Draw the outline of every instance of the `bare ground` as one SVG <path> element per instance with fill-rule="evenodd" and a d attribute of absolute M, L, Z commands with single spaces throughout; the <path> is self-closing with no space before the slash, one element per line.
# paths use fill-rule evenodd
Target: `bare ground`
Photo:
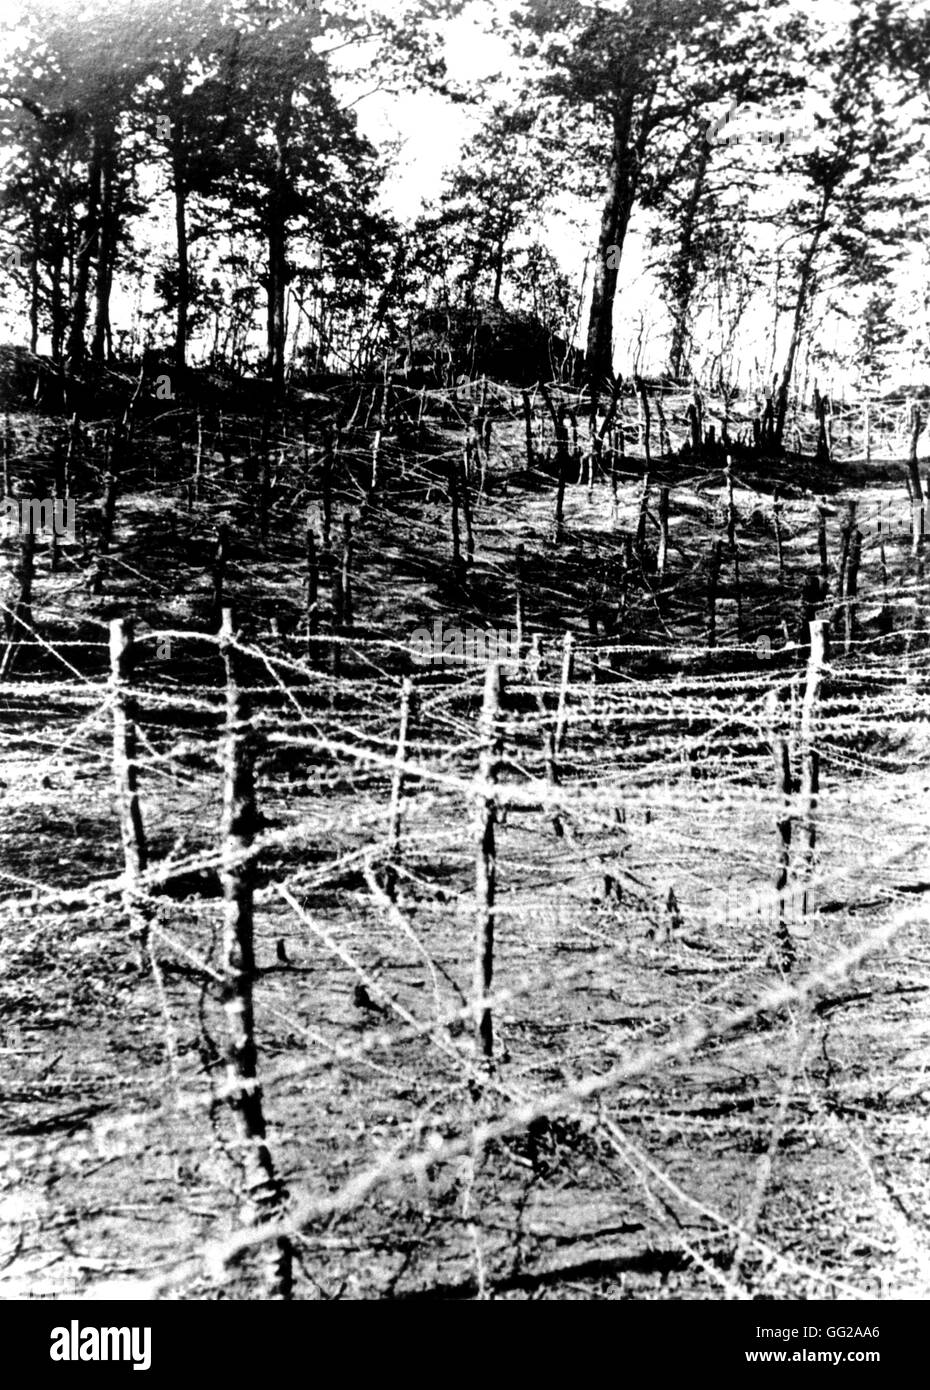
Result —
<path fill-rule="evenodd" d="M 835 646 L 818 723 L 822 776 L 811 914 L 791 917 L 798 959 L 789 979 L 815 982 L 779 1008 L 751 1010 L 766 991 L 783 984 L 769 907 L 776 843 L 769 692 L 776 691 L 779 727 L 795 740 L 804 669 L 795 647 L 799 582 L 817 560 L 812 505 L 831 485 L 831 560 L 847 496 L 864 517 L 904 491 L 888 467 L 847 466 L 841 479 L 800 475 L 785 484 L 786 584 L 776 582 L 770 477 L 739 467 L 742 626 L 725 556 L 715 654 L 703 649 L 705 569 L 722 477 L 660 464 L 673 489 L 669 574 L 631 584 L 616 635 L 601 640 L 595 674 L 585 612 L 599 583 L 616 609 L 616 530 L 635 527 L 638 462 L 621 481 L 614 519 L 607 484 L 567 489 L 564 539 L 552 542 L 552 484 L 526 474 L 518 429 L 500 434 L 489 475 L 494 493 L 477 505 L 475 567 L 463 590 L 449 570 L 448 500 L 397 452 L 394 482 L 357 522 L 355 628 L 336 683 L 326 654 L 294 632 L 302 611 L 302 501 L 284 490 L 268 547 L 218 484 L 189 513 L 174 484 L 139 485 L 120 500 L 115 554 L 103 595 L 88 595 L 77 545 L 54 576 L 40 562 L 33 616 L 56 655 L 24 647 L 2 691 L 0 1051 L 3 1101 L 0 1290 L 5 1297 L 63 1297 L 103 1287 L 131 1290 L 174 1270 L 162 1292 L 188 1298 L 253 1298 L 258 1288 L 254 1256 L 206 1271 L 199 1254 L 243 1223 L 233 1131 L 221 1096 L 223 1019 L 217 1000 L 220 662 L 193 636 L 159 658 L 154 631 L 205 628 L 212 529 L 225 514 L 237 524 L 230 590 L 243 630 L 264 744 L 258 771 L 263 830 L 256 907 L 256 1025 L 271 1151 L 294 1202 L 317 1204 L 298 1235 L 300 1298 L 904 1298 L 929 1294 L 927 1113 L 930 952 L 926 930 L 927 648 L 920 618 L 927 590 L 903 529 L 888 538 L 883 596 L 877 536 L 866 530 L 858 630 L 848 655 Z M 474 937 L 472 793 L 482 670 L 416 667 L 421 696 L 413 728 L 396 908 L 375 896 L 364 872 L 383 873 L 398 680 L 410 631 L 434 619 L 512 628 L 513 550 L 526 545 L 527 627 L 544 635 L 541 685 L 511 670 L 505 718 L 505 781 L 522 795 L 498 828 L 496 1071 L 477 1096 L 467 1011 Z M 106 618 L 132 610 L 140 623 L 141 794 L 160 890 L 152 937 L 154 968 L 138 971 L 113 879 L 121 870 L 104 695 Z M 558 836 L 544 792 L 541 738 L 557 699 L 561 625 L 578 633 Z M 845 977 L 824 973 L 844 950 L 896 923 L 891 939 Z M 507 1122 L 474 1163 L 467 1145 L 475 1119 Z M 374 1175 L 357 1200 L 339 1196 L 363 1173 Z M 530 1124 L 510 1120 L 526 1104 L 540 1112 Z M 362 978 L 376 1010 L 354 1002 Z"/>

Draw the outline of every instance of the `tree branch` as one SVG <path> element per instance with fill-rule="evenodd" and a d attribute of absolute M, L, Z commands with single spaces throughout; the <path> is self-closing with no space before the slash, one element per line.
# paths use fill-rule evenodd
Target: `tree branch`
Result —
<path fill-rule="evenodd" d="M 35 102 L 16 93 L 0 91 L 0 100 L 5 101 L 29 111 L 38 121 L 46 123 L 51 115 Z"/>

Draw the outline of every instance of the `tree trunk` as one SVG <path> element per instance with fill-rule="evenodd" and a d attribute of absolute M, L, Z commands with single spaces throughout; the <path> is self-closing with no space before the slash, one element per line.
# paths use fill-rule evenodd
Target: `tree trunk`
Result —
<path fill-rule="evenodd" d="M 226 725 L 222 758 L 224 775 L 220 880 L 223 892 L 223 1003 L 227 1021 L 226 1067 L 228 1100 L 234 1113 L 241 1149 L 248 1220 L 258 1226 L 282 1216 L 287 1194 L 276 1173 L 267 1140 L 254 1025 L 253 983 L 255 974 L 253 902 L 255 874 L 253 844 L 258 818 L 254 781 L 255 735 L 247 698 L 239 686 L 234 665 L 234 639 L 231 609 L 222 613 L 220 650 L 226 666 Z M 287 1236 L 278 1236 L 265 1254 L 266 1297 L 289 1300 L 293 1290 L 292 1247 Z"/>
<path fill-rule="evenodd" d="M 74 280 L 71 298 L 71 319 L 67 347 L 68 365 L 72 367 L 82 363 L 87 352 L 84 337 L 87 320 L 91 260 L 98 237 L 99 210 L 102 168 L 99 137 L 95 135 L 90 156 L 86 192 L 86 210 L 80 224 L 74 270 Z"/>
<path fill-rule="evenodd" d="M 805 318 L 810 302 L 813 272 L 820 243 L 827 226 L 827 214 L 830 195 L 824 191 L 816 225 L 801 266 L 788 352 L 778 391 L 774 438 L 775 446 L 780 448 L 783 438 L 789 391 Z"/>
<path fill-rule="evenodd" d="M 504 237 L 500 236 L 496 242 L 493 265 L 494 269 L 494 284 L 492 298 L 493 307 L 500 307 L 505 245 Z"/>
<path fill-rule="evenodd" d="M 67 299 L 69 306 L 73 297 L 75 285 L 75 266 L 78 244 L 73 207 L 69 204 L 67 211 L 66 222 L 67 277 Z"/>
<path fill-rule="evenodd" d="M 269 228 L 268 248 L 269 254 L 268 348 L 269 372 L 275 392 L 281 392 L 284 382 L 286 234 L 285 230 L 276 213 Z"/>
<path fill-rule="evenodd" d="M 106 355 L 106 347 L 109 324 L 109 304 L 116 251 L 117 229 L 115 151 L 112 139 L 107 138 L 102 159 L 98 246 L 95 282 L 95 310 L 94 329 L 91 347 L 91 357 L 98 362 L 102 362 Z"/>
<path fill-rule="evenodd" d="M 60 366 L 63 353 L 65 322 L 63 286 L 62 280 L 63 276 L 65 247 L 62 238 L 56 234 L 54 253 L 49 265 L 49 306 L 51 349 L 52 359 L 56 366 Z"/>
<path fill-rule="evenodd" d="M 38 213 L 34 208 L 31 220 L 31 232 L 32 248 L 29 271 L 30 292 L 29 301 L 30 338 L 30 350 L 34 355 L 38 351 L 39 281 L 40 225 Z"/>
<path fill-rule="evenodd" d="M 288 149 L 292 111 L 292 94 L 288 92 L 276 125 L 276 155 L 272 186 L 268 203 L 268 314 L 267 318 L 268 354 L 268 367 L 275 393 L 283 391 L 284 379 L 286 324 L 285 316 L 287 231 L 285 211 L 285 202 L 289 179 L 288 162 Z"/>
<path fill-rule="evenodd" d="M 688 313 L 697 278 L 692 256 L 694 234 L 701 194 L 704 186 L 711 147 L 706 141 L 700 147 L 694 179 L 684 211 L 673 274 L 672 291 L 672 332 L 669 357 L 669 372 L 675 380 L 680 379 L 685 351 Z"/>
<path fill-rule="evenodd" d="M 171 158 L 177 258 L 177 297 L 174 354 L 176 368 L 183 373 L 186 365 L 186 357 L 190 292 L 190 277 L 186 205 L 187 192 L 183 126 L 177 116 L 172 124 Z"/>
<path fill-rule="evenodd" d="M 148 940 L 148 912 L 138 883 L 148 866 L 148 849 L 138 790 L 136 711 L 130 692 L 133 646 L 133 626 L 130 620 L 114 619 L 110 621 L 110 641 L 112 725 L 112 759 L 124 862 L 123 902 L 141 969 Z"/>
<path fill-rule="evenodd" d="M 613 379 L 613 307 L 618 277 L 618 267 L 631 210 L 635 184 L 635 158 L 630 141 L 634 96 L 631 92 L 624 96 L 615 113 L 605 204 L 602 212 L 594 270 L 587 336 L 586 371 L 590 380 L 606 375 Z"/>
<path fill-rule="evenodd" d="M 920 409 L 916 402 L 912 401 L 910 405 L 908 425 L 910 437 L 909 453 L 907 466 L 908 476 L 908 488 L 912 504 L 918 504 L 922 511 L 923 494 L 917 458 L 918 441 L 922 426 L 922 421 Z"/>

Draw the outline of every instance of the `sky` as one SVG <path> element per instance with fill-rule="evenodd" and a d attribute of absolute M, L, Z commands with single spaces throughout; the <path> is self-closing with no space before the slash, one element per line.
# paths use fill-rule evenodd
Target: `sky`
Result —
<path fill-rule="evenodd" d="M 387 138 L 403 141 L 399 165 L 385 189 L 385 203 L 401 218 L 413 217 L 419 209 L 423 198 L 435 197 L 440 190 L 444 171 L 453 164 L 473 122 L 460 106 L 426 90 L 365 96 L 366 82 L 345 82 L 346 101 L 355 100 L 360 129 L 377 146 Z M 513 62 L 509 44 L 487 30 L 486 23 L 492 12 L 509 13 L 513 4 L 476 3 L 468 6 L 466 12 L 446 26 L 444 38 L 446 64 L 451 80 L 465 84 L 504 74 L 512 70 Z"/>
<path fill-rule="evenodd" d="M 382 195 L 383 206 L 403 221 L 413 220 L 424 205 L 441 193 L 444 175 L 452 169 L 480 117 L 430 91 L 366 94 L 365 81 L 344 82 L 345 102 L 354 102 L 361 131 L 378 147 L 388 140 L 400 140 L 401 148 L 396 164 L 385 183 Z M 450 78 L 463 84 L 499 78 L 494 88 L 503 97 L 512 92 L 516 66 L 510 44 L 488 29 L 492 14 L 504 19 L 515 7 L 515 0 L 477 0 L 445 28 L 445 58 Z M 585 279 L 585 258 L 594 255 L 599 208 L 563 199 L 564 213 L 546 216 L 545 243 L 579 287 Z M 633 229 L 624 252 L 625 303 L 629 306 L 647 303 L 655 288 L 643 282 L 644 252 L 642 237 Z M 578 219 L 587 224 L 587 236 L 574 225 Z"/>
<path fill-rule="evenodd" d="M 400 155 L 383 191 L 383 205 L 403 220 L 413 219 L 424 203 L 440 194 L 444 173 L 453 167 L 468 138 L 473 118 L 465 109 L 427 91 L 366 95 L 365 82 L 346 81 L 344 99 L 355 103 L 361 129 L 376 146 L 397 138 L 402 144 Z M 635 344 L 645 319 L 645 356 L 650 370 L 662 367 L 662 320 L 655 315 L 656 283 L 649 271 L 644 218 L 635 214 L 624 248 L 618 303 L 617 367 L 631 371 Z M 479 0 L 447 27 L 445 55 L 451 78 L 465 82 L 501 77 L 497 86 L 503 95 L 512 90 L 516 66 L 508 43 L 489 30 L 488 19 L 494 11 L 502 19 L 513 10 L 515 0 Z M 578 286 L 583 282 L 585 258 L 594 256 L 600 207 L 563 199 L 565 215 L 546 217 L 545 242 Z M 747 364 L 756 358 L 767 362 L 771 353 L 772 316 L 769 305 L 760 302 L 746 318 L 755 330 L 744 333 L 743 356 Z M 721 134 L 746 138 L 766 128 L 767 114 L 759 107 L 735 111 Z M 816 15 L 825 32 L 841 32 L 850 14 L 849 0 L 816 0 Z M 813 115 L 828 115 L 827 93 L 808 89 L 800 99 L 796 129 L 813 129 Z M 833 317 L 830 335 L 835 347 L 852 354 L 855 326 L 842 317 Z M 708 120 L 718 120 L 727 114 L 728 101 L 720 100 L 708 112 Z M 796 135 L 793 148 L 804 152 L 815 141 Z M 787 324 L 781 323 L 775 357 L 783 350 Z M 800 0 L 791 7 L 807 13 L 811 0 Z M 751 147 L 763 159 L 771 155 L 758 143 Z M 854 373 L 840 374 L 851 390 Z M 797 72 L 807 78 L 808 67 L 801 61 Z M 791 190 L 785 187 L 781 195 L 786 202 Z M 622 9 L 620 2 L 607 8 Z"/>

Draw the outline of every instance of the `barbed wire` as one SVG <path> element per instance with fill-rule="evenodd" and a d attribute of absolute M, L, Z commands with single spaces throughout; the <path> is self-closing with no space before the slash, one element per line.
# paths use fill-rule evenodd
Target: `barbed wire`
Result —
<path fill-rule="evenodd" d="M 543 668 L 535 678 L 526 652 L 504 663 L 507 697 L 497 725 L 504 751 L 493 783 L 477 777 L 477 709 L 486 660 L 464 656 L 438 669 L 411 663 L 407 636 L 378 626 L 277 638 L 251 627 L 228 646 L 243 663 L 242 689 L 255 708 L 260 797 L 269 817 L 240 858 L 222 852 L 206 813 L 218 800 L 220 772 L 212 767 L 224 710 L 217 635 L 154 618 L 135 635 L 140 653 L 163 641 L 182 643 L 188 662 L 179 678 L 148 663 L 133 688 L 142 810 L 157 853 L 135 887 L 153 908 L 149 939 L 166 973 L 157 994 L 174 1112 L 211 1116 L 222 1091 L 208 1065 L 192 1073 L 178 1030 L 170 964 L 206 993 L 223 985 L 212 942 L 220 907 L 203 886 L 222 869 L 253 862 L 260 959 L 275 939 L 302 937 L 300 958 L 257 968 L 260 1023 L 306 1051 L 264 1057 L 260 1082 L 277 1107 L 329 1070 L 364 1073 L 405 1088 L 425 1065 L 433 1093 L 423 1115 L 410 1120 L 388 1157 L 374 1162 L 347 1142 L 325 1174 L 302 1152 L 289 1180 L 297 1187 L 285 1222 L 190 1243 L 185 1256 L 124 1287 L 154 1295 L 207 1276 L 220 1282 L 258 1244 L 357 1212 L 376 1192 L 421 1180 L 546 1118 L 583 1115 L 635 1179 L 700 1212 L 716 1235 L 821 1288 L 864 1297 L 854 1283 L 803 1262 L 696 1196 L 600 1109 L 601 1098 L 741 1034 L 764 1016 L 807 1007 L 926 919 L 922 907 L 901 909 L 902 895 L 922 891 L 923 777 L 930 767 L 927 631 L 914 624 L 884 635 L 858 633 L 825 667 L 815 735 L 824 773 L 817 807 L 818 857 L 779 891 L 759 847 L 781 816 L 804 822 L 803 795 L 776 796 L 769 749 L 774 733 L 787 734 L 795 763 L 801 749 L 791 699 L 804 677 L 804 644 L 787 642 L 762 662 L 746 631 L 720 622 L 718 632 L 741 640 L 716 647 L 704 640 L 701 597 L 674 617 L 697 628 L 692 640 L 591 637 L 581 621 L 533 621 L 524 631 L 542 645 Z M 466 1092 L 481 1076 L 469 1037 L 475 1007 L 459 981 L 462 933 L 474 911 L 468 807 L 493 796 L 499 810 L 497 923 L 503 935 L 501 978 L 488 1000 L 505 1037 L 521 1037 L 510 1013 L 544 1007 L 536 1026 L 556 1028 L 543 1003 L 635 960 L 668 966 L 669 991 L 608 1046 L 597 1017 L 566 1022 L 575 1076 L 524 1044 L 482 1084 L 493 1117 L 470 1124 Z M 111 689 L 98 664 L 106 644 L 50 633 L 48 619 L 72 620 L 66 606 L 36 606 L 32 623 L 4 602 L 22 652 L 66 668 L 71 679 L 21 677 L 0 682 L 0 761 L 18 779 L 24 807 L 54 804 L 71 789 L 40 786 L 51 769 L 80 770 L 96 793 L 108 787 Z M 45 939 L 112 954 L 130 945 L 114 836 L 89 872 L 63 866 L 59 885 L 19 864 L 4 870 L 0 918 L 22 923 L 28 948 Z M 305 1017 L 300 971 L 331 990 L 357 980 L 382 1010 L 348 1043 L 330 1016 Z M 803 890 L 817 906 L 793 926 L 808 969 L 801 980 L 768 990 L 779 912 Z M 177 507 L 177 488 L 201 487 L 191 526 L 228 514 L 247 497 L 221 499 L 222 462 L 159 483 L 158 496 Z M 305 571 L 285 539 L 279 556 L 254 555 L 243 585 L 266 599 L 301 593 Z M 164 1113 L 148 1096 L 142 1109 L 106 1118 L 140 1154 Z M 897 575 L 857 604 L 925 602 L 929 585 L 919 575 Z M 443 494 L 430 468 L 461 453 L 461 440 L 404 460 L 405 478 Z M 412 669 L 418 705 L 404 757 L 396 753 L 400 675 Z M 682 1237 L 688 1258 L 736 1297 L 740 1271 L 723 1276 L 704 1240 Z M 75 1064 L 74 1086 L 114 1092 L 133 1104 L 133 1087 Z M 872 932 L 858 936 L 856 877 L 868 877 L 869 909 L 890 917 Z M 785 542 L 802 544 L 810 534 L 810 502 L 786 510 Z M 403 779 L 401 847 L 389 835 L 387 789 L 395 776 Z M 730 834 L 728 877 L 740 883 L 733 904 L 707 854 Z M 566 740 L 552 776 L 544 743 L 563 698 Z M 409 524 L 424 547 L 448 544 L 445 522 L 421 518 Z M 301 468 L 306 442 L 258 432 L 239 441 L 289 450 Z M 380 583 L 369 566 L 351 582 L 361 609 L 375 605 Z M 574 626 L 576 675 L 557 678 L 565 628 Z M 504 555 L 485 554 L 482 573 L 503 586 L 514 578 Z M 410 954 L 429 982 L 429 1009 L 405 982 Z M 151 593 L 168 587 L 119 556 L 108 558 Z M 875 843 L 875 807 L 884 806 L 896 843 Z M 559 579 L 548 596 L 577 604 L 577 587 Z M 672 884 L 679 918 L 661 945 Z M 780 610 L 775 598 L 753 604 L 754 622 Z M 41 700 L 41 729 L 18 722 Z M 186 878 L 197 880 L 192 898 L 171 896 Z M 395 897 L 384 892 L 386 866 L 398 876 Z M 637 661 L 663 663 L 661 683 Z M 566 963 L 560 945 L 589 953 Z M 269 526 L 291 516 L 270 507 Z M 329 669 L 335 652 L 352 668 Z M 869 777 L 867 797 L 850 780 Z M 29 1082 L 53 1096 L 55 1082 Z M 364 464 L 360 448 L 341 457 Z M 879 541 L 863 544 L 873 562 Z"/>

